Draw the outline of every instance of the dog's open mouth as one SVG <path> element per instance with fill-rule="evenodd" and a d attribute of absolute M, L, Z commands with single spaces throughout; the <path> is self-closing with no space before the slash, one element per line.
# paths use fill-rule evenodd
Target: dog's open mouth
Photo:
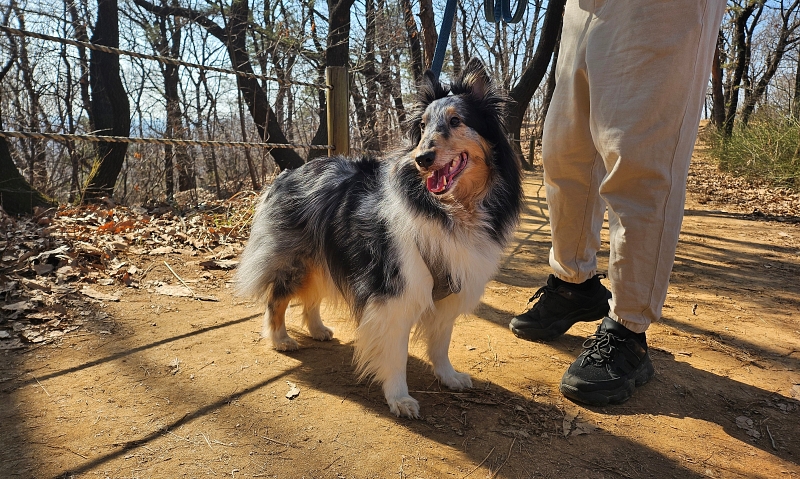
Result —
<path fill-rule="evenodd" d="M 427 179 L 426 184 L 427 189 L 431 192 L 438 195 L 447 192 L 453 185 L 455 177 L 465 169 L 468 161 L 468 156 L 466 152 L 462 152 L 458 157 L 454 159 L 443 167 L 437 170 L 433 171 Z"/>

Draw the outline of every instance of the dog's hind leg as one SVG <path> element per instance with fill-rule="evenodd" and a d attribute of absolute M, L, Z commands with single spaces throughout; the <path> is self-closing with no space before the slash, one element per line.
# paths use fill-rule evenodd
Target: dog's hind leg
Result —
<path fill-rule="evenodd" d="M 454 323 L 457 316 L 452 304 L 446 304 L 455 301 L 454 297 L 438 302 L 434 311 L 424 314 L 417 332 L 425 339 L 427 347 L 427 355 L 432 364 L 435 376 L 442 384 L 451 389 L 460 390 L 473 387 L 469 374 L 457 372 L 453 367 L 449 359 L 449 347 Z"/>
<path fill-rule="evenodd" d="M 391 412 L 396 415 L 414 418 L 419 418 L 419 402 L 409 395 L 406 376 L 410 330 L 420 315 L 410 312 L 405 298 L 395 298 L 367 305 L 356 332 L 355 349 L 355 358 L 360 377 L 371 376 L 381 384 Z"/>
<path fill-rule="evenodd" d="M 270 339 L 274 348 L 279 351 L 291 351 L 299 349 L 298 343 L 288 335 L 285 325 L 285 315 L 289 302 L 289 298 L 282 298 L 280 299 L 270 299 L 267 306 L 267 310 L 264 316 L 264 320 L 262 328 L 261 336 Z"/>
<path fill-rule="evenodd" d="M 305 272 L 301 264 L 286 270 L 276 275 L 276 280 L 272 285 L 269 293 L 262 331 L 262 337 L 269 337 L 275 349 L 281 351 L 290 351 L 299 349 L 298 343 L 288 335 L 285 325 L 285 315 L 290 301 L 300 287 Z"/>
<path fill-rule="evenodd" d="M 303 314 L 302 319 L 303 323 L 307 328 L 312 338 L 321 341 L 326 341 L 332 339 L 333 335 L 333 330 L 325 326 L 322 321 L 320 314 L 320 306 L 325 294 L 325 288 L 324 279 L 319 269 L 317 269 L 308 274 L 304 282 L 302 290 L 297 293 L 303 305 Z"/>

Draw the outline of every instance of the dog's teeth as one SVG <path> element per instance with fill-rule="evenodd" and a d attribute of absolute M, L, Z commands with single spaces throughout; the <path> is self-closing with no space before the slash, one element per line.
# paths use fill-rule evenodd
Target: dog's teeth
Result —
<path fill-rule="evenodd" d="M 448 183 L 447 178 L 445 177 L 443 177 L 443 186 L 446 187 Z"/>
<path fill-rule="evenodd" d="M 455 158 L 451 163 L 451 167 L 456 167 L 457 163 Z"/>

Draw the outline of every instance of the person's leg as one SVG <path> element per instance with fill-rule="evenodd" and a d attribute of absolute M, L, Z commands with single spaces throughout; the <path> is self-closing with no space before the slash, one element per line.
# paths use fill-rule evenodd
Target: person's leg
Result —
<path fill-rule="evenodd" d="M 600 245 L 600 231 L 602 226 L 605 204 L 599 193 L 600 184 L 605 175 L 605 166 L 594 145 L 590 128 L 590 101 L 585 52 L 587 36 L 594 18 L 591 12 L 583 10 L 578 3 L 570 1 L 566 6 L 563 31 L 558 61 L 556 86 L 545 123 L 543 138 L 543 164 L 552 239 L 550 262 L 554 272 L 530 300 L 535 303 L 530 309 L 513 318 L 509 326 L 514 335 L 523 339 L 547 341 L 557 338 L 578 321 L 595 321 L 608 313 L 610 293 L 600 282 L 600 276 L 596 274 L 597 264 L 596 255 Z"/>
<path fill-rule="evenodd" d="M 599 187 L 606 173 L 603 160 L 596 150 L 590 127 L 590 93 L 586 57 L 587 39 L 597 17 L 580 7 L 583 2 L 568 1 L 565 9 L 563 31 L 557 67 L 556 85 L 544 126 L 542 145 L 545 187 L 551 228 L 552 244 L 550 255 L 550 264 L 557 278 L 567 283 L 580 284 L 596 275 L 597 262 L 596 255 L 600 247 L 600 232 L 606 205 L 599 193 Z"/>
<path fill-rule="evenodd" d="M 610 251 L 609 276 L 614 296 L 611 302 L 611 317 L 637 333 L 645 331 L 651 322 L 659 319 L 665 298 L 682 220 L 688 167 L 697 134 L 702 104 L 706 91 L 719 26 L 725 6 L 724 0 L 680 0 L 671 2 L 640 0 L 636 2 L 608 1 L 599 12 L 587 39 L 587 66 L 590 92 L 592 136 L 608 171 L 599 189 L 609 208 Z"/>
<path fill-rule="evenodd" d="M 653 374 L 644 333 L 652 321 L 659 319 L 665 298 L 682 219 L 688 166 L 696 136 L 719 26 L 725 6 L 724 0 L 642 0 L 635 2 L 608 2 L 595 13 L 595 19 L 587 36 L 586 63 L 589 82 L 592 137 L 608 172 L 598 190 L 608 206 L 610 239 L 609 277 L 613 294 L 609 315 L 562 378 L 561 390 L 568 398 L 596 405 L 623 402 L 629 398 L 635 387 L 648 381 Z"/>

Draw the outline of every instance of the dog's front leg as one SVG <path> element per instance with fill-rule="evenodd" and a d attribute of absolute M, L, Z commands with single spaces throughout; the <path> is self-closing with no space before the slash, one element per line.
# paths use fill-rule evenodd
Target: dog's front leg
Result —
<path fill-rule="evenodd" d="M 355 343 L 357 367 L 362 377 L 371 376 L 382 384 L 383 391 L 391 412 L 396 415 L 419 419 L 419 402 L 409 395 L 406 379 L 410 330 L 417 321 L 418 315 L 413 315 L 409 318 L 407 305 L 400 299 L 394 299 L 377 304 L 368 305 L 357 331 L 357 337 Z"/>
<path fill-rule="evenodd" d="M 472 387 L 472 382 L 469 374 L 457 372 L 453 367 L 449 359 L 449 347 L 454 323 L 457 316 L 454 312 L 450 311 L 447 304 L 442 304 L 452 300 L 449 298 L 437 304 L 436 311 L 423 316 L 420 327 L 427 344 L 427 355 L 432 364 L 435 376 L 445 386 L 454 390 L 461 390 Z"/>

